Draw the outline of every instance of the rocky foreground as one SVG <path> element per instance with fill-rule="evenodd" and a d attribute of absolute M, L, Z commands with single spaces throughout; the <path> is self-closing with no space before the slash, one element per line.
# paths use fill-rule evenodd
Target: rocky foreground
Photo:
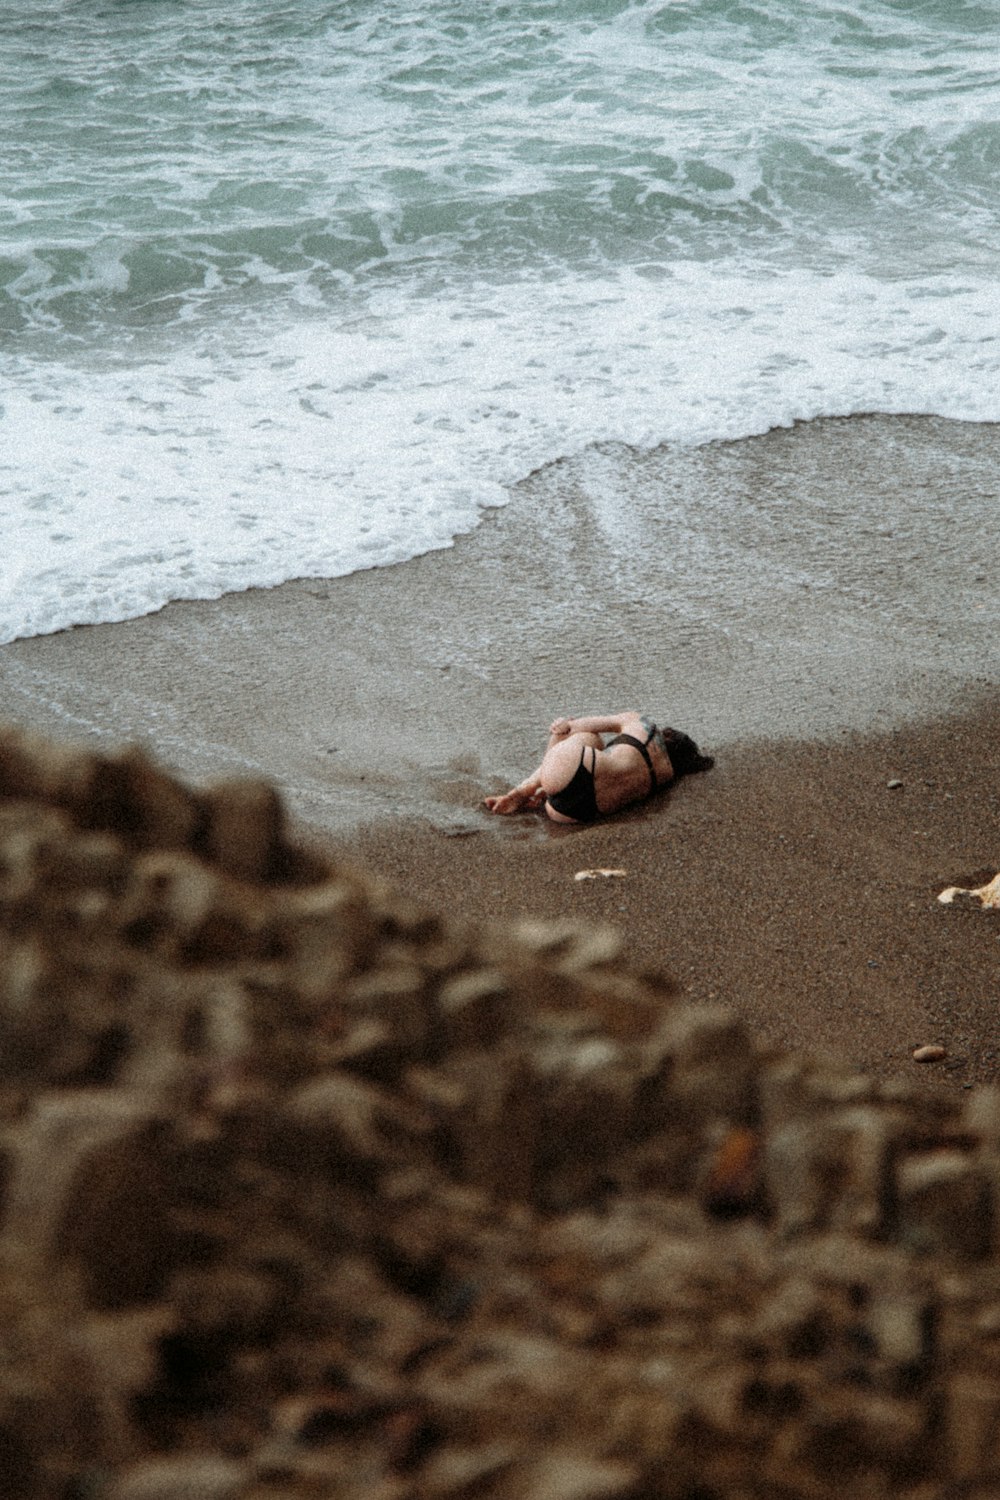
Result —
<path fill-rule="evenodd" d="M 512 931 L 469 931 L 291 843 L 273 791 L 249 782 L 193 792 L 134 752 L 111 758 L 67 751 L 5 730 L 0 742 L 0 1468 L 10 1500 L 294 1500 L 821 1500 L 851 1496 L 984 1500 L 1000 1493 L 1000 1095 L 912 1092 L 797 1057 L 766 1055 L 728 1014 L 678 1006 L 665 980 L 628 973 L 611 932 L 538 924 Z"/>

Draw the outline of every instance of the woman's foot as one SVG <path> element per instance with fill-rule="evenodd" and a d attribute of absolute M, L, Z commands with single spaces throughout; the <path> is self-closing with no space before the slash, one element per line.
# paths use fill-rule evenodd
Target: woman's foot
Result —
<path fill-rule="evenodd" d="M 522 810 L 539 806 L 544 799 L 544 794 L 540 788 L 529 789 L 515 788 L 505 794 L 484 798 L 484 805 L 492 814 L 508 815 Z"/>

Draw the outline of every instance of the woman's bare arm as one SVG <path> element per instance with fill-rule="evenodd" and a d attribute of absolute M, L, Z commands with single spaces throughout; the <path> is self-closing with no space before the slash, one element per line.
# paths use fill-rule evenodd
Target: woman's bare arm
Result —
<path fill-rule="evenodd" d="M 625 731 L 629 725 L 635 728 L 640 722 L 640 715 L 633 711 L 625 711 L 617 714 L 593 715 L 570 718 L 566 717 L 557 719 L 550 727 L 550 734 L 557 739 L 573 733 L 620 733 Z"/>

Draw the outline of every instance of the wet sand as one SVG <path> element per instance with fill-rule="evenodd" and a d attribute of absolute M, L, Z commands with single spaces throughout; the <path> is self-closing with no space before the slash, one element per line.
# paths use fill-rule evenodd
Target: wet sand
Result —
<path fill-rule="evenodd" d="M 725 1002 L 775 1046 L 828 1051 L 879 1075 L 918 1073 L 933 1088 L 995 1079 L 1000 995 L 1000 917 L 936 902 L 940 888 L 1000 870 L 1000 644 L 995 515 L 1000 438 L 996 429 L 912 417 L 832 420 L 680 454 L 605 450 L 540 471 L 456 547 L 395 568 L 172 606 L 149 618 L 22 641 L 0 648 L 0 717 L 60 738 L 104 746 L 139 741 L 180 774 L 199 780 L 258 774 L 277 782 L 307 835 L 400 882 L 432 906 L 475 921 L 524 915 L 610 921 L 625 931 L 633 964 L 665 970 L 691 999 Z M 539 816 L 489 819 L 480 798 L 530 770 L 554 715 L 634 707 L 687 730 L 718 758 L 716 769 L 621 817 L 589 829 L 556 832 Z M 919 1070 L 909 1051 L 925 1041 L 947 1047 L 945 1063 Z M 624 868 L 624 876 L 576 882 L 578 869 Z"/>

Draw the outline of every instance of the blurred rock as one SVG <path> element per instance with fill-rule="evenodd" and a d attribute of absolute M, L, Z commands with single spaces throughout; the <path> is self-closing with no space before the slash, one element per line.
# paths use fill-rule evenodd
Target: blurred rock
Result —
<path fill-rule="evenodd" d="M 1000 1277 L 995 1236 L 1000 1170 L 1000 1095 L 912 1094 L 809 1059 L 767 1054 L 726 1011 L 679 1006 L 664 982 L 630 973 L 615 932 L 563 923 L 468 931 L 349 869 L 323 864 L 294 845 L 273 789 L 251 782 L 192 792 L 139 753 L 82 755 L 0 729 L 0 1475 L 10 1500 L 699 1500 L 948 1500 L 1000 1494 Z"/>

